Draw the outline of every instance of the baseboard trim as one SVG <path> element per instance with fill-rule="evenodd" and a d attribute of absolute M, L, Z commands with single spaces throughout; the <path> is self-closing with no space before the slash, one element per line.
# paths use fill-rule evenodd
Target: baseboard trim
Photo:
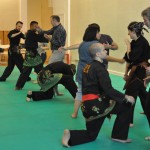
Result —
<path fill-rule="evenodd" d="M 109 70 L 108 68 L 109 73 L 116 75 L 121 76 L 123 77 L 124 73 L 122 72 L 115 71 L 113 70 Z"/>

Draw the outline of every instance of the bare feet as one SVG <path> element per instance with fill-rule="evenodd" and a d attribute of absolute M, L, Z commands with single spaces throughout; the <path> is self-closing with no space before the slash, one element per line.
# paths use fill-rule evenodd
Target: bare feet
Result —
<path fill-rule="evenodd" d="M 62 93 L 59 93 L 58 89 L 58 85 L 54 86 L 53 90 L 54 88 L 54 92 L 57 96 L 61 96 L 65 94 Z"/>
<path fill-rule="evenodd" d="M 30 102 L 31 101 L 32 91 L 28 91 L 26 99 L 27 102 Z"/>
<path fill-rule="evenodd" d="M 56 93 L 57 96 L 61 96 L 65 94 L 62 93 Z"/>
<path fill-rule="evenodd" d="M 134 127 L 134 124 L 130 123 L 129 127 L 130 125 L 130 127 Z"/>
<path fill-rule="evenodd" d="M 150 141 L 150 136 L 146 136 L 148 137 L 145 137 L 145 140 Z"/>
<path fill-rule="evenodd" d="M 77 118 L 77 114 L 74 113 L 70 116 L 73 118 Z"/>
<path fill-rule="evenodd" d="M 133 141 L 130 139 L 123 140 L 117 139 L 116 139 L 112 138 L 113 141 L 124 143 L 131 143 Z"/>
<path fill-rule="evenodd" d="M 70 133 L 68 129 L 65 129 L 64 132 L 62 139 L 62 145 L 66 147 L 70 147 L 68 144 L 70 137 Z"/>
<path fill-rule="evenodd" d="M 38 81 L 37 80 L 33 80 L 32 83 L 37 84 L 38 84 Z"/>
<path fill-rule="evenodd" d="M 140 112 L 140 114 L 146 114 L 144 112 Z"/>

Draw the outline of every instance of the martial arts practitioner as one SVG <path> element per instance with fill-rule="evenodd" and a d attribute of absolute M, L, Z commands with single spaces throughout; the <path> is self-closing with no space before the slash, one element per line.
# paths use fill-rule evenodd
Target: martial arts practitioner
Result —
<path fill-rule="evenodd" d="M 58 84 L 61 84 L 69 91 L 74 99 L 77 91 L 77 87 L 73 79 L 73 76 L 76 72 L 76 68 L 74 64 L 69 65 L 64 63 L 60 61 L 61 62 L 57 62 L 49 64 L 49 65 L 42 69 L 38 75 L 38 83 L 41 88 L 41 91 L 28 91 L 28 94 L 26 100 L 29 101 L 34 100 L 32 101 L 47 100 L 52 99 L 54 94 L 53 87 Z"/>
<path fill-rule="evenodd" d="M 76 80 L 78 84 L 78 90 L 76 94 L 75 102 L 74 107 L 74 111 L 72 115 L 71 114 L 72 118 L 76 118 L 78 114 L 78 111 L 80 107 L 82 99 L 82 71 L 86 64 L 92 62 L 92 60 L 93 60 L 88 51 L 88 49 L 91 45 L 91 44 L 95 43 L 99 43 L 100 35 L 100 26 L 97 24 L 90 24 L 86 29 L 83 38 L 83 42 L 81 44 L 77 44 L 69 47 L 67 48 L 63 48 L 61 49 L 68 50 L 78 49 L 79 59 L 78 65 L 77 69 Z M 115 58 L 110 56 L 107 56 L 107 61 L 104 62 L 110 61 L 122 63 L 124 62 L 124 60 Z M 107 63 L 105 63 L 105 67 L 107 68 Z M 106 46 L 105 44 L 104 46 Z"/>
<path fill-rule="evenodd" d="M 141 14 L 143 18 L 145 26 L 146 25 L 150 30 L 150 7 L 146 8 L 145 10 L 143 10 Z M 146 101 L 145 108 L 145 113 L 147 117 L 149 124 L 150 127 L 150 88 L 149 90 Z M 143 80 L 145 80 L 144 83 L 145 81 L 145 86 L 147 86 L 147 85 L 150 81 L 150 67 L 148 67 L 147 69 L 146 67 L 147 77 Z M 146 139 L 144 140 L 149 140 L 150 142 L 150 136 L 148 136 L 144 138 Z"/>
<path fill-rule="evenodd" d="M 23 71 L 19 77 L 19 78 L 16 84 L 16 88 L 14 89 L 18 90 L 22 89 L 24 86 L 32 70 L 33 67 L 35 71 L 37 73 L 42 70 L 43 66 L 42 60 L 40 56 L 37 51 L 38 46 L 38 42 L 48 42 L 50 38 L 49 37 L 48 35 L 44 34 L 38 34 L 36 30 L 36 29 L 38 26 L 38 22 L 34 21 L 33 20 L 30 24 L 30 31 L 29 29 L 26 36 L 25 45 L 26 50 L 25 59 L 23 65 L 24 66 Z"/>
<path fill-rule="evenodd" d="M 49 64 L 55 62 L 59 61 L 63 61 L 65 56 L 65 52 L 64 51 L 60 53 L 58 50 L 60 47 L 65 46 L 66 40 L 66 35 L 67 37 L 66 31 L 60 21 L 60 17 L 56 15 L 52 15 L 50 19 L 52 20 L 50 20 L 52 27 L 50 30 L 46 31 L 45 31 L 40 28 L 39 29 L 41 33 L 42 33 L 42 32 L 47 34 L 50 35 L 51 35 L 50 44 L 51 42 L 51 47 L 50 49 L 52 50 L 52 54 L 49 61 Z"/>
<path fill-rule="evenodd" d="M 10 46 L 8 50 L 8 65 L 5 70 L 3 74 L 0 78 L 0 82 L 3 81 L 7 81 L 5 80 L 9 77 L 13 70 L 15 66 L 16 65 L 20 72 L 20 74 L 23 70 L 23 62 L 24 60 L 22 55 L 20 51 L 20 46 L 19 48 L 20 41 L 21 39 L 25 39 L 25 35 L 23 34 L 21 30 L 23 25 L 23 22 L 19 21 L 17 21 L 16 24 L 16 28 L 12 30 L 8 33 L 9 43 L 10 41 Z M 32 79 L 30 78 L 26 79 L 28 80 L 28 81 Z"/>
<path fill-rule="evenodd" d="M 128 34 L 132 40 L 130 44 L 130 41 L 126 39 L 127 51 L 124 58 L 125 59 L 127 63 L 125 73 L 124 78 L 126 81 L 125 88 L 124 86 L 125 92 L 125 94 L 133 96 L 135 99 L 136 101 L 137 97 L 138 96 L 139 96 L 141 103 L 142 107 L 145 113 L 145 103 L 147 95 L 146 89 L 144 86 L 144 82 L 143 80 L 146 76 L 146 72 L 145 67 L 148 66 L 148 60 L 150 57 L 149 52 L 150 54 L 150 47 L 148 42 L 144 37 L 142 34 L 143 29 L 147 30 L 143 27 L 145 25 L 141 22 L 131 22 L 128 26 Z M 133 107 L 132 105 L 131 116 L 130 127 L 132 127 L 134 126 L 133 121 L 133 117 L 135 105 Z"/>
<path fill-rule="evenodd" d="M 130 118 L 130 114 L 131 104 L 134 104 L 134 98 L 130 96 L 123 94 L 112 87 L 110 78 L 108 72 L 104 66 L 103 64 L 103 60 L 106 59 L 107 55 L 103 45 L 94 42 L 88 50 L 94 60 L 94 61 L 89 64 L 86 65 L 83 70 L 82 81 L 82 93 L 83 91 L 81 109 L 85 118 L 86 124 L 86 130 L 70 130 L 66 129 L 63 136 L 62 140 L 62 144 L 67 147 L 85 143 L 93 141 L 97 138 L 99 132 L 106 117 L 109 117 L 109 114 L 115 114 L 117 115 L 111 136 L 113 141 L 115 141 L 125 143 L 131 142 L 131 141 L 128 137 L 129 126 Z"/>

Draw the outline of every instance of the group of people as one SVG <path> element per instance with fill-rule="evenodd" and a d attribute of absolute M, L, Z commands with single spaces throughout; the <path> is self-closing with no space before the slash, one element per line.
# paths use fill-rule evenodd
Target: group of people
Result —
<path fill-rule="evenodd" d="M 148 93 L 145 88 L 150 81 L 150 69 L 148 61 L 150 58 L 150 46 L 147 40 L 143 36 L 143 30 L 147 31 L 144 27 L 144 23 L 150 29 L 150 7 L 142 11 L 142 16 L 145 23 L 139 22 L 131 22 L 128 26 L 128 34 L 133 41 L 126 40 L 127 50 L 123 59 L 126 61 L 126 66 L 124 78 L 126 82 L 124 88 L 126 93 L 124 94 L 116 90 L 112 87 L 110 78 L 105 65 L 103 61 L 107 59 L 107 54 L 105 49 L 105 45 L 101 45 L 98 41 L 87 42 L 86 48 L 80 52 L 80 51 L 85 44 L 84 42 L 80 44 L 79 49 L 79 64 L 82 63 L 83 69 L 78 64 L 78 69 L 82 69 L 78 72 L 82 73 L 80 82 L 82 86 L 80 86 L 80 90 L 82 98 L 82 103 L 81 108 L 84 118 L 85 118 L 86 130 L 73 130 L 65 129 L 62 139 L 62 144 L 67 147 L 68 147 L 94 141 L 97 137 L 103 123 L 106 117 L 110 117 L 111 114 L 116 114 L 117 116 L 114 125 L 111 137 L 113 141 L 124 143 L 128 143 L 132 141 L 128 137 L 129 127 L 133 127 L 133 115 L 135 103 L 138 95 L 140 99 L 143 109 L 148 121 L 150 127 L 150 90 Z M 85 64 L 82 56 L 87 56 L 86 59 L 87 60 Z M 150 140 L 150 136 L 146 136 L 144 140 Z M 96 38 L 99 31 L 97 27 Z M 91 59 L 87 58 L 91 57 Z"/>
<path fill-rule="evenodd" d="M 0 79 L 0 81 L 6 81 L 16 64 L 21 73 L 16 84 L 15 90 L 21 90 L 27 81 L 32 80 L 29 76 L 33 67 L 38 75 L 37 80 L 40 87 L 40 91 L 28 91 L 26 99 L 28 102 L 32 100 L 36 101 L 52 99 L 54 94 L 54 89 L 57 89 L 57 84 L 62 84 L 69 92 L 75 100 L 74 107 L 74 111 L 71 118 L 77 118 L 80 105 L 84 118 L 85 118 L 86 130 L 70 130 L 68 129 L 64 130 L 64 134 L 62 140 L 62 144 L 67 147 L 81 144 L 93 141 L 97 138 L 99 132 L 106 117 L 110 118 L 113 113 L 117 115 L 114 125 L 111 137 L 113 141 L 124 143 L 129 143 L 132 139 L 128 139 L 129 127 L 134 127 L 133 118 L 135 103 L 138 96 L 139 96 L 145 114 L 150 126 L 150 91 L 146 92 L 146 87 L 150 80 L 150 69 L 148 61 L 150 58 L 150 45 L 143 35 L 143 30 L 148 31 L 144 28 L 144 24 L 150 29 L 150 7 L 141 12 L 144 22 L 132 22 L 127 26 L 128 34 L 133 41 L 126 40 L 127 51 L 122 59 L 109 56 L 109 50 L 117 50 L 118 46 L 109 35 L 104 34 L 100 34 L 100 27 L 98 24 L 94 23 L 88 25 L 83 36 L 83 40 L 80 44 L 76 44 L 65 48 L 66 32 L 63 26 L 61 25 L 59 16 L 51 16 L 51 23 L 53 28 L 47 31 L 40 29 L 37 21 L 32 21 L 30 24 L 30 29 L 25 36 L 21 31 L 23 23 L 19 20 L 16 24 L 16 29 L 9 32 L 8 37 L 10 41 L 10 47 L 8 51 L 8 65 Z M 126 82 L 124 87 L 125 91 L 125 95 L 112 87 L 111 80 L 107 71 L 108 65 L 108 61 L 120 63 L 126 62 L 126 66 L 125 70 L 124 79 Z M 45 43 L 51 42 L 52 55 L 47 66 L 43 68 L 42 54 L 38 51 L 38 42 Z M 78 49 L 79 56 L 79 60 L 76 72 L 76 66 L 72 64 L 70 65 L 63 62 L 65 50 L 72 50 L 74 49 Z M 21 38 L 25 39 L 26 54 L 24 60 L 20 52 L 19 45 Z M 150 141 L 150 135 L 145 139 Z M 75 72 L 76 74 L 76 83 L 74 79 Z M 76 84 L 77 81 L 78 87 Z"/>

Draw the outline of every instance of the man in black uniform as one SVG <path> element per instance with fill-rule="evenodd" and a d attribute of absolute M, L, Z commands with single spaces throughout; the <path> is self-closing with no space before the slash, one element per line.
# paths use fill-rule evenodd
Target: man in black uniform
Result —
<path fill-rule="evenodd" d="M 83 92 L 82 99 L 82 104 L 81 109 L 85 118 L 86 122 L 86 130 L 65 130 L 63 135 L 62 144 L 67 147 L 85 143 L 93 141 L 97 138 L 99 132 L 106 117 L 109 117 L 109 113 L 117 115 L 111 136 L 113 141 L 115 141 L 125 143 L 131 142 L 131 141 L 128 137 L 129 126 L 130 118 L 130 112 L 131 106 L 134 102 L 134 98 L 130 96 L 123 94 L 112 87 L 110 78 L 108 73 L 103 63 L 103 60 L 106 59 L 107 53 L 105 49 L 104 51 L 104 46 L 98 43 L 94 43 L 89 49 L 89 51 L 94 60 L 91 64 L 87 64 L 83 70 L 82 87 L 82 94 Z M 128 102 L 130 103 L 125 103 Z"/>
<path fill-rule="evenodd" d="M 38 34 L 36 30 L 38 26 L 38 22 L 34 21 L 33 20 L 30 24 L 30 31 L 29 29 L 26 36 L 25 45 L 26 50 L 25 59 L 23 65 L 24 66 L 23 71 L 20 76 L 16 84 L 16 90 L 18 90 L 22 89 L 30 74 L 32 70 L 32 68 L 34 68 L 36 73 L 40 73 L 39 72 L 43 67 L 42 60 L 40 56 L 37 51 L 38 46 L 38 42 L 48 42 L 50 38 L 49 37 L 48 35 L 44 34 Z"/>
<path fill-rule="evenodd" d="M 75 65 L 71 64 L 72 65 L 64 64 L 66 63 L 59 61 L 61 62 L 55 62 L 50 64 L 41 70 L 39 74 L 38 75 L 38 82 L 41 88 L 41 91 L 28 91 L 28 94 L 26 100 L 29 101 L 30 101 L 32 97 L 32 100 L 36 101 L 43 100 L 47 100 L 52 99 L 53 95 L 54 95 L 53 88 L 56 84 L 61 84 L 69 91 L 73 98 L 75 98 L 77 90 L 77 87 L 73 79 L 73 75 L 75 74 L 76 70 L 76 69 Z"/>
<path fill-rule="evenodd" d="M 16 23 L 16 27 L 13 31 L 12 29 L 8 34 L 8 37 L 10 42 L 10 46 L 8 52 L 8 65 L 5 70 L 3 74 L 0 78 L 0 81 L 6 81 L 6 80 L 12 72 L 14 68 L 15 64 L 16 65 L 20 72 L 21 73 L 23 69 L 23 58 L 21 53 L 20 52 L 19 45 L 21 37 L 23 39 L 25 39 L 25 36 L 21 31 L 23 24 L 23 22 L 19 21 L 17 22 Z M 27 79 L 30 80 L 30 78 Z"/>

